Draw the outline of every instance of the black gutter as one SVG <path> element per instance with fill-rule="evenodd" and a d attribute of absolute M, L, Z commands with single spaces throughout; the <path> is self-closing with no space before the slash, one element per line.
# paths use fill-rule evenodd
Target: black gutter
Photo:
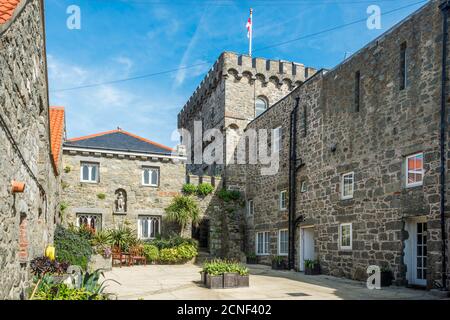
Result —
<path fill-rule="evenodd" d="M 289 244 L 288 265 L 290 270 L 295 269 L 295 223 L 296 201 L 296 183 L 297 161 L 297 154 L 296 150 L 297 144 L 297 114 L 299 103 L 300 98 L 298 96 L 296 99 L 296 104 L 290 115 L 290 150 L 289 173 Z"/>
<path fill-rule="evenodd" d="M 445 173 L 446 155 L 446 150 L 445 146 L 446 142 L 446 129 L 447 125 L 446 114 L 446 90 L 447 82 L 446 84 L 447 70 L 447 58 L 448 26 L 448 12 L 450 8 L 450 0 L 447 0 L 439 6 L 443 13 L 443 28 L 442 51 L 442 66 L 441 99 L 440 122 L 440 209 L 441 227 L 442 249 L 442 289 L 447 290 L 447 275 L 446 252 L 446 237 L 445 214 L 446 177 Z"/>

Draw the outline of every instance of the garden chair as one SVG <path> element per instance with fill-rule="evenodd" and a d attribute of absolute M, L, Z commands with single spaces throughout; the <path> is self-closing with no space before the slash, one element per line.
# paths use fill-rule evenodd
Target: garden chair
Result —
<path fill-rule="evenodd" d="M 126 264 L 129 262 L 129 258 L 128 255 L 123 252 L 122 251 L 120 247 L 114 246 L 112 249 L 112 264 L 114 267 L 114 262 L 117 261 L 119 261 L 119 266 L 122 267 L 122 264 L 128 265 Z"/>
<path fill-rule="evenodd" d="M 142 264 L 146 265 L 147 264 L 147 260 L 144 254 L 143 253 L 143 249 L 141 246 L 138 246 L 130 248 L 129 253 L 128 265 L 130 266 L 134 264 Z"/>

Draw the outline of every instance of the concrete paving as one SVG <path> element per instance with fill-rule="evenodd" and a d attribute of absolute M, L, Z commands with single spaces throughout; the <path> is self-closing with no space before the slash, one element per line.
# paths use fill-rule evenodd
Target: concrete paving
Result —
<path fill-rule="evenodd" d="M 366 288 L 365 283 L 323 275 L 315 276 L 306 276 L 302 273 L 287 271 L 275 271 L 266 266 L 256 265 L 250 265 L 250 288 L 222 289 L 213 290 L 205 288 L 200 282 L 200 267 L 192 264 L 184 265 L 156 265 L 115 268 L 111 271 L 105 273 L 105 279 L 113 279 L 121 283 L 108 282 L 106 292 L 113 293 L 121 300 L 133 299 L 156 300 L 160 299 L 169 300 L 240 300 L 244 299 L 319 300 L 360 300 L 365 299 L 399 300 L 403 299 L 412 300 L 439 299 L 427 291 L 393 286 L 376 290 L 370 290 Z"/>

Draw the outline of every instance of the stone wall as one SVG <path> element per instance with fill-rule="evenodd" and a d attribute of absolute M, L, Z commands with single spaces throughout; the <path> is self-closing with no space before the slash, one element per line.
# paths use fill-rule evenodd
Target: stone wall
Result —
<path fill-rule="evenodd" d="M 398 283 L 406 283 L 407 264 L 404 258 L 404 250 L 409 237 L 405 224 L 415 218 L 424 217 L 428 224 L 427 286 L 432 287 L 433 281 L 441 279 L 441 237 L 439 215 L 439 126 L 442 30 L 442 20 L 437 1 L 432 1 L 418 13 L 413 15 L 392 30 L 371 43 L 333 70 L 319 73 L 296 90 L 249 126 L 255 128 L 279 125 L 288 126 L 289 111 L 294 106 L 296 97 L 300 98 L 297 153 L 305 164 L 298 172 L 297 207 L 296 217 L 303 217 L 299 226 L 314 226 L 315 249 L 324 273 L 361 280 L 366 278 L 366 268 L 372 264 L 390 267 Z M 255 230 L 273 231 L 284 227 L 287 219 L 276 208 L 276 200 L 280 190 L 286 183 L 288 168 L 282 166 L 278 175 L 271 177 L 258 176 L 258 166 L 250 166 L 247 170 L 247 197 L 255 200 L 255 216 L 249 218 L 249 243 L 253 242 Z M 405 157 L 417 152 L 423 152 L 425 173 L 423 187 L 405 188 Z M 341 174 L 354 171 L 355 187 L 353 199 L 340 200 Z M 352 223 L 353 246 L 351 251 L 340 250 L 338 228 L 341 223 Z M 403 42 L 407 42 L 408 84 L 406 89 L 400 91 L 400 47 Z M 355 107 L 355 75 L 359 70 L 361 76 L 360 105 L 358 112 Z M 299 229 L 297 229 L 295 260 L 299 266 Z M 271 244 L 271 254 L 276 255 L 276 239 Z M 300 192 L 301 181 L 306 181 L 306 192 Z M 283 150 L 288 146 L 283 142 Z"/>
<path fill-rule="evenodd" d="M 181 162 L 174 162 L 174 158 L 150 156 L 130 156 L 111 154 L 107 152 L 103 153 L 69 151 L 63 149 L 63 165 L 62 184 L 63 188 L 62 201 L 68 205 L 62 216 L 65 224 L 72 223 L 76 224 L 76 214 L 93 214 L 100 215 L 102 228 L 112 228 L 126 221 L 130 223 L 132 228 L 137 229 L 137 220 L 139 215 L 154 216 L 162 217 L 162 224 L 161 231 L 164 236 L 172 231 L 178 231 L 174 224 L 166 222 L 164 218 L 165 214 L 164 210 L 170 203 L 175 195 L 179 195 L 185 182 L 185 164 Z M 99 183 L 80 182 L 80 168 L 81 162 L 93 162 L 99 164 Z M 142 166 L 151 167 L 158 167 L 160 171 L 159 187 L 146 186 L 142 185 Z M 127 199 L 127 213 L 122 213 L 115 212 L 115 203 L 116 197 L 115 192 L 119 189 L 125 190 Z M 103 194 L 105 198 L 101 199 Z"/>
<path fill-rule="evenodd" d="M 31 276 L 29 272 L 29 263 L 31 259 L 44 254 L 45 247 L 53 241 L 53 234 L 56 208 L 58 204 L 59 181 L 55 174 L 50 154 L 49 129 L 49 114 L 47 88 L 44 31 L 42 13 L 42 2 L 38 0 L 21 1 L 11 20 L 0 26 L 0 113 L 1 117 L 0 128 L 0 299 L 17 299 L 27 297 L 27 289 L 31 283 Z M 25 182 L 25 193 L 11 193 L 11 180 Z"/>

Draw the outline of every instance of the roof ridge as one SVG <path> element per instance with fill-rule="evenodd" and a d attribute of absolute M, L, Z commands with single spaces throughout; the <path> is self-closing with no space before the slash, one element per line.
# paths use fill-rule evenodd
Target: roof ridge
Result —
<path fill-rule="evenodd" d="M 85 140 L 114 133 L 122 133 L 134 138 L 161 148 L 165 149 L 169 151 L 174 151 L 174 149 L 164 145 L 131 133 L 122 129 L 113 129 L 115 130 L 111 130 L 94 134 L 87 135 L 79 137 L 67 139 L 68 142 L 74 142 L 78 141 Z"/>

